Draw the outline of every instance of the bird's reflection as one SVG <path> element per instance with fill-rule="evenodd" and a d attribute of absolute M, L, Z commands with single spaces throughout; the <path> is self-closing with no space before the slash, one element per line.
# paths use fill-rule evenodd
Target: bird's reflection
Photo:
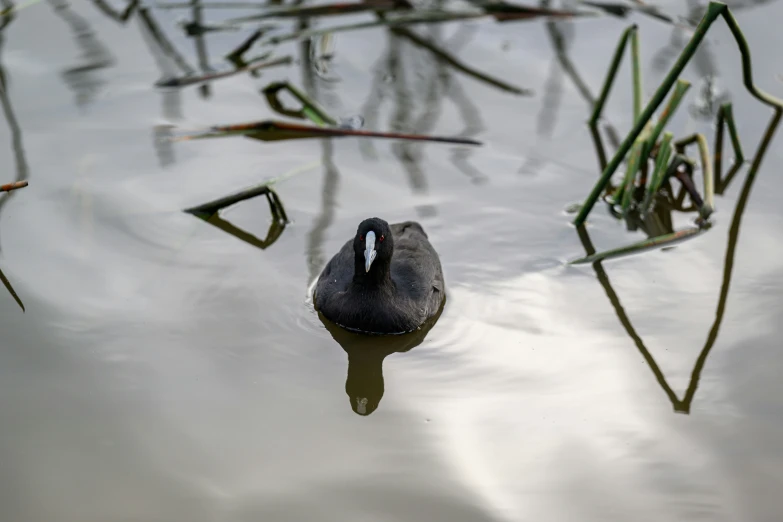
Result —
<path fill-rule="evenodd" d="M 348 356 L 348 366 L 345 391 L 349 398 L 352 410 L 359 415 L 368 416 L 377 409 L 384 394 L 385 389 L 382 365 L 385 358 L 391 354 L 407 352 L 421 344 L 440 316 L 445 305 L 445 299 L 437 314 L 430 319 L 419 329 L 413 332 L 401 335 L 385 335 L 381 336 L 360 334 L 348 331 L 335 324 L 319 313 L 319 318 L 335 340 L 344 349 Z"/>

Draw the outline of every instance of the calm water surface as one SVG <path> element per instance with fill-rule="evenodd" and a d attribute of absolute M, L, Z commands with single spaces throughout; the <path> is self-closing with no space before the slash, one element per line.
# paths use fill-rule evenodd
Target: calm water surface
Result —
<path fill-rule="evenodd" d="M 528 97 L 509 94 L 457 72 L 405 39 L 380 29 L 338 34 L 330 83 L 312 74 L 299 43 L 281 45 L 276 55 L 294 55 L 297 64 L 163 95 L 152 85 L 177 66 L 162 53 L 137 14 L 121 25 L 90 2 L 58 0 L 27 7 L 0 33 L 5 92 L 0 133 L 0 183 L 27 175 L 31 186 L 3 200 L 0 218 L 1 266 L 27 308 L 24 315 L 7 292 L 0 292 L 0 520 L 11 522 L 170 521 L 609 521 L 644 520 L 777 521 L 783 516 L 782 300 L 781 137 L 777 136 L 752 187 L 742 172 L 716 201 L 715 227 L 708 233 L 673 250 L 604 263 L 603 269 L 564 266 L 585 251 L 564 209 L 585 197 L 597 176 L 597 161 L 585 123 L 620 32 L 632 21 L 640 23 L 646 95 L 661 81 L 683 36 L 650 17 L 588 19 L 554 25 L 587 92 L 566 73 L 552 46 L 552 27 L 544 22 L 498 24 L 485 20 L 416 29 L 470 65 L 536 93 Z M 307 301 L 309 285 L 363 217 L 421 221 L 441 255 L 449 297 L 442 316 L 425 337 L 370 342 L 329 332 Z M 239 138 L 179 143 L 167 152 L 155 147 L 153 127 L 164 122 L 190 127 L 276 117 L 258 91 L 269 81 L 287 79 L 309 90 L 333 115 L 362 115 L 369 128 L 476 137 L 484 148 L 347 139 L 265 143 Z M 292 222 L 272 245 L 261 250 L 181 211 L 295 169 L 305 170 L 277 186 Z M 687 103 L 697 102 L 703 74 L 715 74 L 732 102 L 746 154 L 752 158 L 771 112 L 742 90 L 739 54 L 721 21 L 686 74 L 694 83 Z M 782 2 L 742 3 L 736 13 L 754 52 L 754 75 L 761 87 L 780 97 Z M 186 11 L 149 10 L 163 33 L 194 71 L 222 61 L 247 33 L 212 33 L 198 45 L 175 25 Z M 614 221 L 599 205 L 587 229 L 600 250 L 645 237 Z M 263 239 L 271 221 L 266 201 L 260 197 L 225 211 L 226 219 Z M 631 96 L 626 62 L 605 116 L 622 134 L 628 130 Z M 702 130 L 713 143 L 712 120 L 696 118 L 683 106 L 670 127 L 678 136 Z M 733 242 L 728 234 L 743 187 L 751 191 Z M 245 13 L 205 11 L 203 19 L 213 21 Z M 671 1 L 659 5 L 685 15 L 688 7 Z"/>

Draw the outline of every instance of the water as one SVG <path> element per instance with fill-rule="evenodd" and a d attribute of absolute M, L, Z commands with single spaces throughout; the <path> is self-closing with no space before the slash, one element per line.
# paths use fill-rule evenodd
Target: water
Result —
<path fill-rule="evenodd" d="M 137 13 L 123 26 L 90 2 L 53 2 L 26 7 L 3 31 L 0 53 L 7 95 L 0 135 L 3 184 L 25 174 L 31 184 L 1 203 L 0 265 L 26 307 L 24 315 L 9 294 L 0 294 L 0 519 L 12 521 L 362 521 L 779 520 L 783 462 L 780 240 L 783 222 L 778 206 L 780 141 L 778 133 L 752 187 L 733 242 L 728 234 L 745 181 L 745 169 L 717 199 L 713 230 L 674 249 L 605 263 L 602 271 L 563 264 L 585 252 L 565 209 L 589 193 L 598 165 L 585 124 L 590 106 L 556 59 L 545 22 L 497 24 L 484 20 L 417 29 L 477 69 L 534 92 L 532 97 L 510 95 L 436 62 L 430 54 L 381 29 L 337 34 L 325 81 L 302 65 L 266 70 L 260 79 L 242 75 L 178 93 L 162 94 L 151 86 L 177 65 L 157 51 Z M 307 288 L 361 219 L 420 220 L 441 255 L 449 297 L 444 312 L 426 336 L 371 348 L 327 330 L 307 302 Z M 266 143 L 237 138 L 179 143 L 168 152 L 155 149 L 153 127 L 163 122 L 192 127 L 275 117 L 258 91 L 268 82 L 286 78 L 307 89 L 336 117 L 362 116 L 368 128 L 475 137 L 484 148 L 343 139 Z M 292 223 L 263 251 L 181 211 L 300 167 L 307 170 L 276 186 Z M 747 157 L 752 158 L 770 113 L 742 89 L 738 54 L 722 21 L 685 75 L 695 82 L 687 101 L 696 103 L 702 74 L 715 74 L 731 99 Z M 597 95 L 618 36 L 630 20 L 599 18 L 556 25 L 570 47 L 568 56 L 593 97 Z M 735 12 L 753 50 L 754 76 L 761 88 L 781 97 L 778 29 L 783 3 L 769 2 Z M 197 46 L 175 24 L 185 11 L 149 11 L 193 70 L 219 63 L 246 33 L 211 33 Z M 645 89 L 648 97 L 664 75 L 672 29 L 648 17 L 634 16 L 641 26 Z M 618 224 L 598 206 L 589 221 L 590 238 L 599 250 L 645 237 Z M 263 240 L 271 223 L 267 203 L 260 197 L 229 209 L 223 217 Z M 629 128 L 631 97 L 626 62 L 605 115 L 621 134 Z M 702 130 L 713 144 L 712 122 L 683 107 L 670 126 L 678 136 Z M 310 56 L 299 44 L 283 44 L 276 55 Z M 218 22 L 227 16 L 205 10 L 203 20 Z M 662 8 L 687 15 L 680 4 L 661 2 Z"/>

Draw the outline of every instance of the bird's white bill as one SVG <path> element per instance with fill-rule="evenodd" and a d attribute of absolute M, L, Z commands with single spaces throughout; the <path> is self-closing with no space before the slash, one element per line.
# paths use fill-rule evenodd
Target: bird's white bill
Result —
<path fill-rule="evenodd" d="M 375 258 L 377 253 L 375 249 L 375 234 L 372 230 L 366 233 L 365 243 L 365 250 L 364 254 L 365 260 L 365 268 L 366 272 L 368 272 L 372 263 Z"/>

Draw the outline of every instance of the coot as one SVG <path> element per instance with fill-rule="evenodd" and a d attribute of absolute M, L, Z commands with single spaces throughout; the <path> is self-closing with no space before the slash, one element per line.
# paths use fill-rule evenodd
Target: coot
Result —
<path fill-rule="evenodd" d="M 373 334 L 399 334 L 416 330 L 429 318 L 437 313 L 445 296 L 445 286 L 439 257 L 420 224 L 410 221 L 390 225 L 382 219 L 375 217 L 361 222 L 353 239 L 348 241 L 326 266 L 319 277 L 314 294 L 314 305 L 326 318 L 346 329 Z"/>

